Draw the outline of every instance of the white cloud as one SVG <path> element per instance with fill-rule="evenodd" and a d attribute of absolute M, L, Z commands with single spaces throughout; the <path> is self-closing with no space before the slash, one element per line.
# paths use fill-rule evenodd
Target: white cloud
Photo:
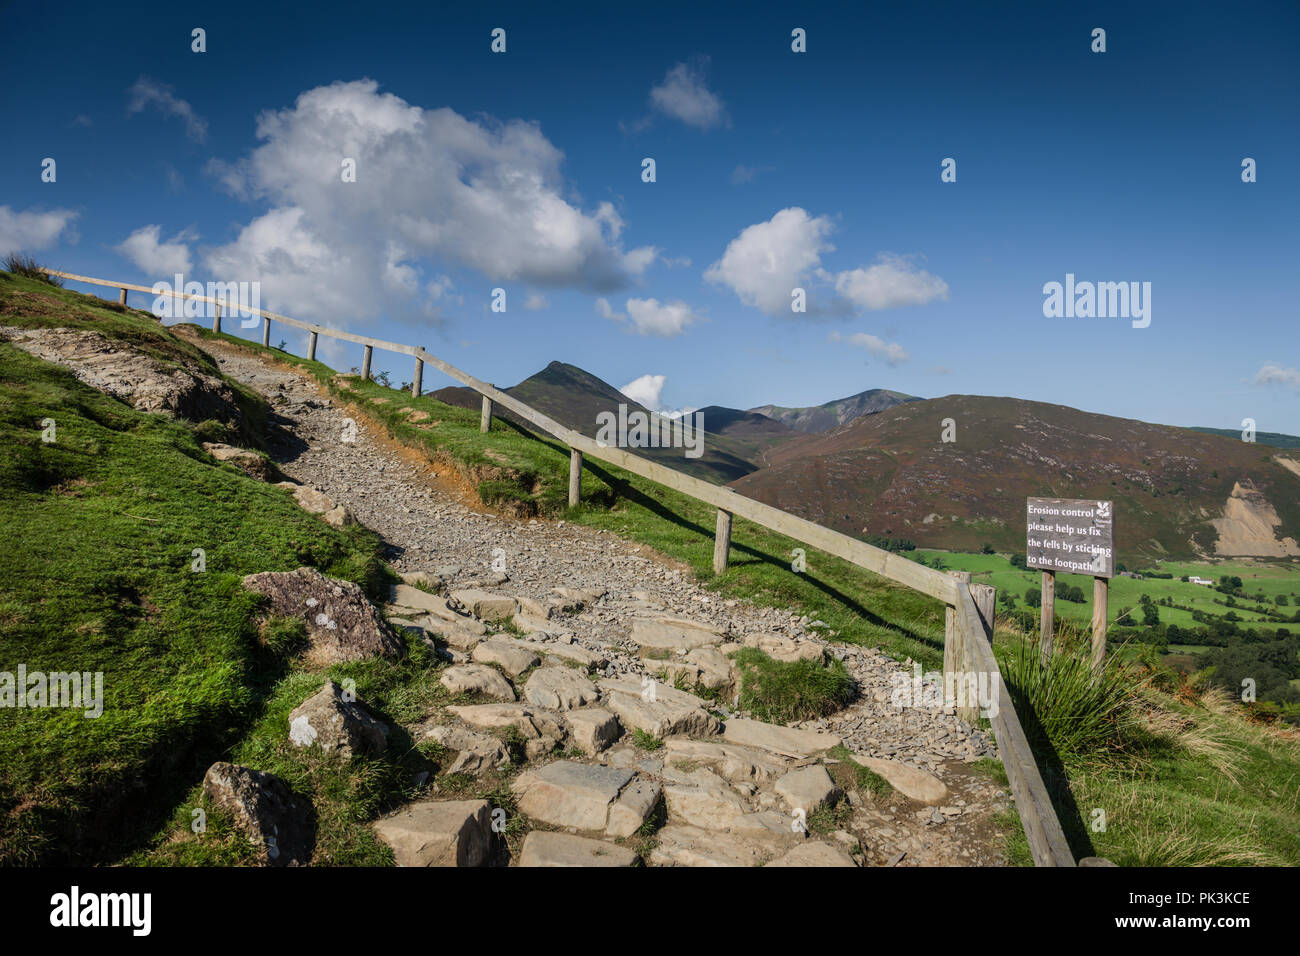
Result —
<path fill-rule="evenodd" d="M 665 375 L 644 374 L 618 390 L 627 397 L 653 411 L 658 411 L 660 407 L 661 395 L 666 379 Z"/>
<path fill-rule="evenodd" d="M 948 284 L 941 279 L 912 266 L 905 258 L 888 253 L 881 253 L 876 263 L 868 267 L 849 270 L 835 275 L 835 288 L 837 293 L 859 309 L 876 310 L 923 304 L 948 297 Z"/>
<path fill-rule="evenodd" d="M 586 212 L 570 198 L 561 171 L 564 155 L 529 121 L 470 120 L 447 108 L 426 109 L 379 90 L 373 79 L 318 86 L 301 94 L 292 107 L 263 113 L 256 123 L 261 145 L 237 163 L 209 162 L 208 171 L 236 196 L 269 201 L 273 208 L 248 224 L 234 241 L 208 254 L 209 267 L 262 278 L 263 300 L 279 300 L 271 308 L 323 320 L 373 318 L 383 307 L 377 291 L 400 297 L 409 291 L 406 267 L 420 274 L 426 266 L 450 262 L 473 269 L 495 282 L 517 281 L 546 289 L 570 287 L 599 292 L 628 287 L 653 261 L 658 251 L 649 246 L 625 251 L 620 240 L 625 226 L 611 202 Z M 356 161 L 356 182 L 341 182 L 342 158 Z"/>
<path fill-rule="evenodd" d="M 835 250 L 827 238 L 835 227 L 829 216 L 812 217 L 801 207 L 791 207 L 778 211 L 770 220 L 746 227 L 725 249 L 722 257 L 704 272 L 706 280 L 731 288 L 744 303 L 775 317 L 799 316 L 791 310 L 793 289 L 802 288 L 807 296 L 807 315 L 845 315 L 864 311 L 923 304 L 948 297 L 948 285 L 941 279 L 914 267 L 906 257 L 881 252 L 875 264 L 837 273 L 825 270 L 821 263 L 822 254 Z"/>
<path fill-rule="evenodd" d="M 135 230 L 122 242 L 113 248 L 153 279 L 169 279 L 176 274 L 189 274 L 192 268 L 192 260 L 187 240 L 196 237 L 185 231 L 166 241 L 161 241 L 161 227 L 155 223 Z"/>
<path fill-rule="evenodd" d="M 596 299 L 594 304 L 597 314 L 606 319 L 620 321 L 627 319 L 627 314 L 615 312 L 609 302 L 606 298 L 601 297 Z"/>
<path fill-rule="evenodd" d="M 1252 384 L 1259 385 L 1280 385 L 1300 388 L 1300 370 L 1293 368 L 1285 368 L 1275 363 L 1270 362 L 1261 367 L 1252 380 Z"/>
<path fill-rule="evenodd" d="M 705 70 L 708 60 L 704 59 L 692 64 L 680 63 L 672 67 L 667 73 L 662 83 L 652 88 L 650 97 L 653 107 L 662 113 L 697 128 L 706 129 L 720 125 L 725 119 L 724 104 L 718 96 L 707 88 L 705 81 Z"/>
<path fill-rule="evenodd" d="M 778 211 L 770 220 L 749 226 L 728 244 L 721 259 L 711 265 L 704 274 L 706 280 L 730 287 L 744 303 L 773 316 L 791 316 L 792 289 L 807 286 L 812 271 L 820 266 L 820 254 L 835 248 L 825 240 L 834 227 L 828 217 L 811 218 L 803 208 L 793 207 Z"/>
<path fill-rule="evenodd" d="M 67 230 L 69 234 L 66 239 L 75 242 L 76 237 L 72 230 L 72 224 L 79 214 L 75 210 L 57 209 L 41 212 L 31 210 L 17 211 L 4 204 L 0 209 L 0 256 L 15 252 L 27 252 L 50 248 Z"/>
<path fill-rule="evenodd" d="M 631 320 L 629 331 L 644 335 L 656 335 L 664 337 L 673 337 L 683 332 L 687 327 L 701 319 L 686 302 L 678 300 L 661 304 L 656 298 L 629 298 L 625 303 L 626 312 L 616 312 L 606 298 L 597 298 L 594 303 L 597 314 L 606 319 L 621 322 Z"/>
<path fill-rule="evenodd" d="M 141 76 L 129 90 L 128 114 L 140 113 L 148 107 L 155 107 L 165 115 L 178 117 L 185 123 L 187 137 L 197 142 L 205 141 L 207 134 L 207 122 L 197 114 L 188 102 L 175 96 L 172 87 Z"/>
<path fill-rule="evenodd" d="M 888 343 L 876 336 L 866 333 L 855 333 L 843 336 L 838 332 L 832 332 L 829 337 L 830 342 L 844 342 L 850 345 L 862 348 L 872 354 L 884 359 L 890 366 L 896 366 L 909 358 L 908 354 L 902 346 L 896 343 Z"/>

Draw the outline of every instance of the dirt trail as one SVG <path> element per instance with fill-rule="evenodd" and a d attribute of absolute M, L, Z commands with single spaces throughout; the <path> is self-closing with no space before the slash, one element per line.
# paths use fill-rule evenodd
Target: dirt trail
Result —
<path fill-rule="evenodd" d="M 402 572 L 437 571 L 461 587 L 468 581 L 486 582 L 515 595 L 542 601 L 558 586 L 604 592 L 603 598 L 563 621 L 574 643 L 609 659 L 597 678 L 641 677 L 646 669 L 628 632 L 631 617 L 651 613 L 703 622 L 736 640 L 760 633 L 820 644 L 844 663 L 861 688 L 859 699 L 832 717 L 796 726 L 839 734 L 851 752 L 895 760 L 932 773 L 949 787 L 941 806 L 923 806 L 894 792 L 880 799 L 851 795 L 851 815 L 828 843 L 857 841 L 867 850 L 863 859 L 881 865 L 994 865 L 1004 862 L 1001 841 L 991 817 L 1008 806 L 1008 795 L 968 764 L 995 751 L 989 734 L 966 725 L 940 707 L 897 707 L 890 703 L 891 676 L 911 671 L 874 650 L 822 642 L 792 613 L 719 597 L 698 586 L 688 571 L 651 550 L 608 533 L 561 522 L 503 517 L 466 502 L 466 486 L 450 470 L 428 462 L 391 442 L 376 424 L 352 418 L 319 385 L 293 369 L 226 342 L 195 341 L 219 362 L 224 373 L 265 395 L 273 409 L 271 455 L 293 480 L 317 487 L 384 538 L 391 566 Z M 620 761 L 616 748 L 597 758 L 606 763 Z M 673 773 L 661 767 L 666 784 Z"/>

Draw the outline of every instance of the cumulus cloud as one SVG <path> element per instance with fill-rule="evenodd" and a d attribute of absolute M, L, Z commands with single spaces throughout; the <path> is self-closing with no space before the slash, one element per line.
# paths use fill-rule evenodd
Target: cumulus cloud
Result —
<path fill-rule="evenodd" d="M 661 396 L 663 387 L 666 381 L 666 375 L 645 374 L 618 389 L 627 397 L 651 410 L 656 411 L 660 409 Z"/>
<path fill-rule="evenodd" d="M 1269 362 L 1262 366 L 1252 380 L 1252 384 L 1259 385 L 1279 385 L 1300 388 L 1300 370 L 1293 368 L 1285 368 L 1278 364 Z"/>
<path fill-rule="evenodd" d="M 141 76 L 129 90 L 128 115 L 142 112 L 147 108 L 157 108 L 163 115 L 180 118 L 184 124 L 188 138 L 196 142 L 205 142 L 207 134 L 207 122 L 197 114 L 188 102 L 175 96 L 172 87 Z"/>
<path fill-rule="evenodd" d="M 855 333 L 843 336 L 838 332 L 832 332 L 829 338 L 831 342 L 838 343 L 842 342 L 865 350 L 871 354 L 883 359 L 891 366 L 896 366 L 907 360 L 909 356 L 905 349 L 897 343 L 888 343 L 876 336 L 866 333 Z"/>
<path fill-rule="evenodd" d="M 75 241 L 76 237 L 72 230 L 72 224 L 79 214 L 75 210 L 57 209 L 39 212 L 34 210 L 17 211 L 4 204 L 0 209 L 0 256 L 15 252 L 27 252 L 46 249 L 53 245 L 67 232 L 66 240 Z"/>
<path fill-rule="evenodd" d="M 135 230 L 122 242 L 112 248 L 154 279 L 169 279 L 176 274 L 189 274 L 192 268 L 192 260 L 188 240 L 197 237 L 185 231 L 166 241 L 161 241 L 161 225 L 151 224 Z"/>
<path fill-rule="evenodd" d="M 665 115 L 697 128 L 707 129 L 720 125 L 725 120 L 725 109 L 722 100 L 706 86 L 706 76 L 707 58 L 691 63 L 678 63 L 668 71 L 662 83 L 652 88 L 650 98 L 653 107 Z"/>
<path fill-rule="evenodd" d="M 801 314 L 792 312 L 792 293 L 797 287 L 806 291 L 808 315 L 845 315 L 865 311 L 923 304 L 948 297 L 948 286 L 943 280 L 915 267 L 906 257 L 881 252 L 875 264 L 835 273 L 822 268 L 822 255 L 835 249 L 828 239 L 835 226 L 829 216 L 812 217 L 801 207 L 790 207 L 779 211 L 769 220 L 746 227 L 725 249 L 722 257 L 704 272 L 706 280 L 729 288 L 745 303 L 772 316 L 789 317 Z"/>
<path fill-rule="evenodd" d="M 628 286 L 649 267 L 658 253 L 652 246 L 625 250 L 620 239 L 626 226 L 611 202 L 584 210 L 568 195 L 561 171 L 564 156 L 533 122 L 470 120 L 447 108 L 427 109 L 410 104 L 367 79 L 314 88 L 301 94 L 292 107 L 262 113 L 257 122 L 258 147 L 237 162 L 211 162 L 207 170 L 233 195 L 269 202 L 273 208 L 248 224 L 234 241 L 208 253 L 212 268 L 262 277 L 264 301 L 280 300 L 279 309 L 329 318 L 341 313 L 351 319 L 373 317 L 381 307 L 374 294 L 382 287 L 395 296 L 409 292 L 412 272 L 419 274 L 433 261 L 468 267 L 496 282 L 516 281 L 544 289 L 569 287 L 605 293 Z M 355 159 L 356 182 L 342 182 L 342 160 Z"/>
<path fill-rule="evenodd" d="M 616 312 L 606 298 L 598 298 L 595 302 L 596 313 L 603 318 L 621 322 L 630 322 L 628 331 L 643 335 L 655 335 L 663 337 L 673 337 L 680 334 L 690 325 L 697 322 L 700 318 L 688 304 L 680 300 L 662 303 L 655 298 L 629 298 L 625 303 L 626 312 Z"/>

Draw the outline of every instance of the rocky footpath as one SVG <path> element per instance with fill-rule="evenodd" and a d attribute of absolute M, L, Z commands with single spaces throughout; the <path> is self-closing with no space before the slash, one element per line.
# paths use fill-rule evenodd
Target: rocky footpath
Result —
<path fill-rule="evenodd" d="M 270 449 L 280 470 L 324 498 L 311 510 L 359 521 L 381 534 L 403 579 L 382 609 L 305 571 L 249 582 L 306 619 L 317 660 L 347 659 L 348 646 L 391 655 L 393 629 L 401 628 L 433 647 L 445 662 L 438 678 L 456 703 L 434 709 L 409 735 L 437 742 L 450 756 L 416 801 L 374 825 L 403 865 L 790 865 L 971 865 L 1003 861 L 993 815 L 1007 806 L 1007 794 L 969 764 L 994 753 L 990 736 L 941 708 L 901 708 L 891 702 L 891 677 L 911 671 L 874 650 L 830 643 L 792 613 L 721 598 L 698 586 L 684 568 L 615 535 L 567 524 L 499 517 L 468 501 L 454 474 L 403 451 L 340 408 L 312 382 L 237 347 L 204 342 L 226 373 L 268 397 L 282 439 Z M 836 658 L 858 684 L 857 698 L 832 716 L 787 727 L 764 723 L 739 710 L 736 652 L 750 646 L 780 660 Z M 285 728 L 296 744 L 374 753 L 383 738 L 361 701 L 341 701 L 328 683 Z M 514 806 L 458 798 L 455 779 L 504 774 Z"/>

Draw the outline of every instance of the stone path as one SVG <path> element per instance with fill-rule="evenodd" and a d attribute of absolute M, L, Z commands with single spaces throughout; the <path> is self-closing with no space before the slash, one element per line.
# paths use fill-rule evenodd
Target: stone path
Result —
<path fill-rule="evenodd" d="M 334 522 L 357 520 L 381 534 L 407 584 L 395 589 L 386 615 L 393 624 L 420 629 L 450 662 L 440 679 L 452 692 L 475 695 L 475 704 L 442 708 L 412 732 L 432 736 L 457 754 L 448 770 L 473 774 L 509 766 L 503 739 L 521 741 L 529 761 L 511 784 L 530 831 L 512 862 L 533 865 L 658 865 L 973 865 L 1005 862 L 992 816 L 1009 805 L 1007 795 L 969 763 L 994 753 L 991 737 L 940 708 L 900 708 L 890 703 L 891 677 L 911 669 L 871 649 L 827 643 L 807 630 L 808 619 L 711 594 L 674 562 L 612 534 L 569 524 L 498 516 L 469 501 L 457 476 L 398 447 L 364 420 L 353 421 L 317 384 L 235 345 L 201 342 L 229 375 L 267 396 L 279 427 L 271 455 L 287 476 L 322 493 L 297 496 Z M 831 655 L 843 662 L 862 690 L 855 702 L 831 717 L 789 728 L 772 727 L 736 712 L 734 651 L 753 645 L 782 660 Z M 419 801 L 375 826 L 403 863 L 465 865 L 495 858 L 482 801 Z M 901 787 L 876 796 L 858 787 L 852 766 L 826 754 L 841 743 Z M 652 751 L 637 746 L 636 730 L 664 741 Z M 709 700 L 674 688 L 674 682 L 709 689 Z"/>

